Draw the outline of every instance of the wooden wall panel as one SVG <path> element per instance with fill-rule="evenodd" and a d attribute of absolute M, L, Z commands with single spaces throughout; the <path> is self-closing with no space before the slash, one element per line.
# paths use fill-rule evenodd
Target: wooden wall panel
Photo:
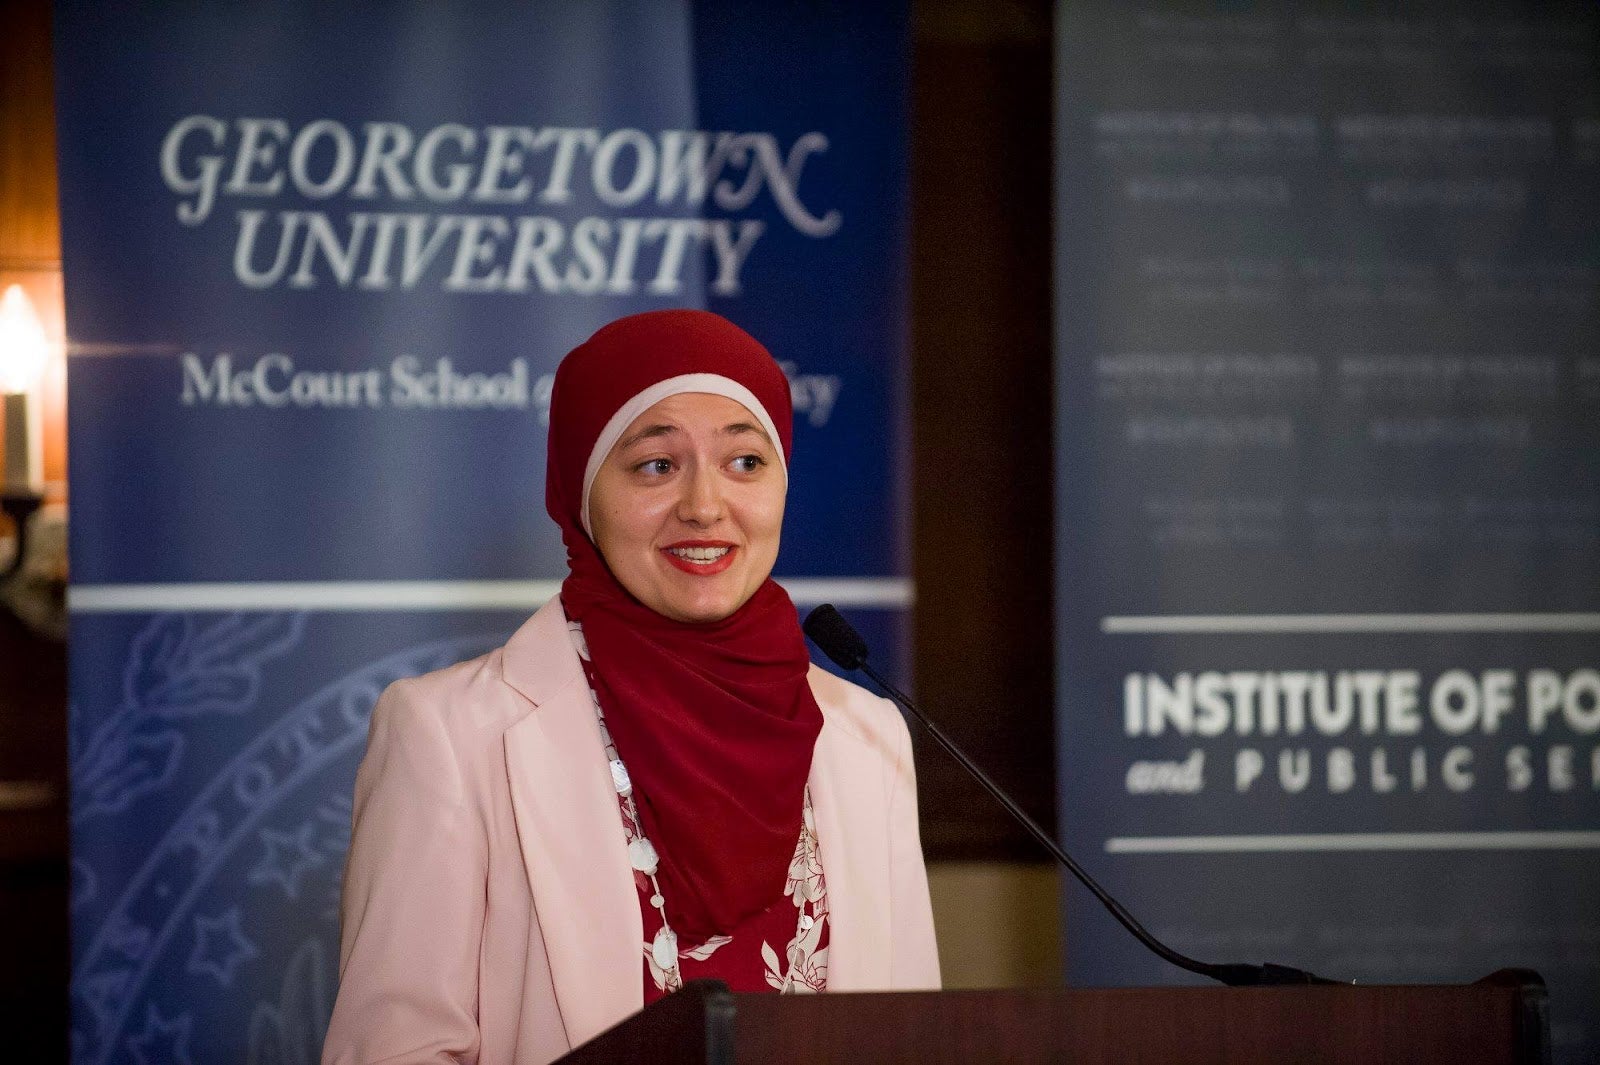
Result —
<path fill-rule="evenodd" d="M 60 237 L 56 187 L 56 151 L 49 29 L 49 4 L 44 0 L 0 0 L 0 119 L 0 270 L 60 269 Z"/>
<path fill-rule="evenodd" d="M 926 710 L 1046 827 L 1054 826 L 1051 322 L 1051 17 L 1048 3 L 926 0 L 914 6 L 912 173 L 912 443 L 914 576 L 916 580 L 915 686 Z M 924 839 L 930 858 L 1049 859 L 943 752 L 925 740 L 917 751 Z"/>

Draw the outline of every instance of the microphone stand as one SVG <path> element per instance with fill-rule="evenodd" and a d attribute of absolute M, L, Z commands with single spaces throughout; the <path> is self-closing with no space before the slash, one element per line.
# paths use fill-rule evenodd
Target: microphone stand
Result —
<path fill-rule="evenodd" d="M 831 604 L 817 607 L 806 619 L 804 630 L 835 663 L 847 670 L 859 669 L 875 682 L 888 697 L 919 720 L 934 740 L 983 786 L 1018 823 L 1089 890 L 1124 928 L 1154 953 L 1175 966 L 1231 986 L 1312 984 L 1330 984 L 1338 982 L 1297 969 L 1274 964 L 1212 963 L 1195 960 L 1167 946 L 1149 932 L 945 734 L 941 728 L 921 711 L 908 697 L 867 662 L 867 646 Z M 845 645 L 830 647 L 836 641 L 827 637 L 835 637 Z"/>

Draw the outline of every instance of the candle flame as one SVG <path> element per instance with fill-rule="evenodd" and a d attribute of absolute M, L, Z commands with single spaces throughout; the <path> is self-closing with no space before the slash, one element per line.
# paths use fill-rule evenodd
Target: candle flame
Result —
<path fill-rule="evenodd" d="M 12 284 L 0 299 L 0 393 L 26 393 L 38 382 L 48 360 L 49 346 L 42 324 L 30 300 L 20 285 Z"/>

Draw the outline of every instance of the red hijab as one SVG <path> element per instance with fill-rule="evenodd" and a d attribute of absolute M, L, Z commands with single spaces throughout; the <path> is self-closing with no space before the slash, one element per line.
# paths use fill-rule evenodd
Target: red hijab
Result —
<path fill-rule="evenodd" d="M 800 829 L 803 793 L 823 717 L 807 682 L 809 659 L 793 603 L 770 576 L 744 605 L 721 622 L 687 623 L 670 620 L 640 603 L 613 576 L 586 530 L 588 484 L 628 421 L 667 395 L 711 391 L 739 400 L 775 435 L 787 464 L 792 442 L 792 409 L 787 379 L 769 353 L 743 330 L 717 315 L 699 310 L 669 310 L 627 316 L 604 327 L 566 356 L 557 370 L 551 402 L 547 476 L 547 510 L 562 530 L 570 571 L 560 593 L 567 616 L 581 622 L 591 658 L 590 677 L 617 750 L 628 767 L 644 832 L 659 852 L 659 877 L 670 923 L 688 943 L 726 931 L 780 899 Z"/>

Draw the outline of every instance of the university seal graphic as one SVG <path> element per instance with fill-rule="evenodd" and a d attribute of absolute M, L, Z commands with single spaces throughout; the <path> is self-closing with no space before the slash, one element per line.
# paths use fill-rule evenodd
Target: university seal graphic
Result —
<path fill-rule="evenodd" d="M 448 638 L 393 653 L 327 684 L 286 710 L 273 693 L 286 682 L 270 668 L 279 657 L 303 658 L 308 616 L 279 614 L 164 614 L 151 617 L 128 643 L 120 699 L 110 708 L 73 707 L 73 828 L 78 837 L 101 837 L 108 845 L 78 850 L 73 872 L 74 941 L 72 1059 L 76 1065 L 204 1065 L 211 1062 L 308 1065 L 317 1061 L 336 986 L 339 881 L 349 837 L 352 782 L 365 744 L 371 707 L 388 683 L 483 653 L 503 640 L 503 634 Z"/>

